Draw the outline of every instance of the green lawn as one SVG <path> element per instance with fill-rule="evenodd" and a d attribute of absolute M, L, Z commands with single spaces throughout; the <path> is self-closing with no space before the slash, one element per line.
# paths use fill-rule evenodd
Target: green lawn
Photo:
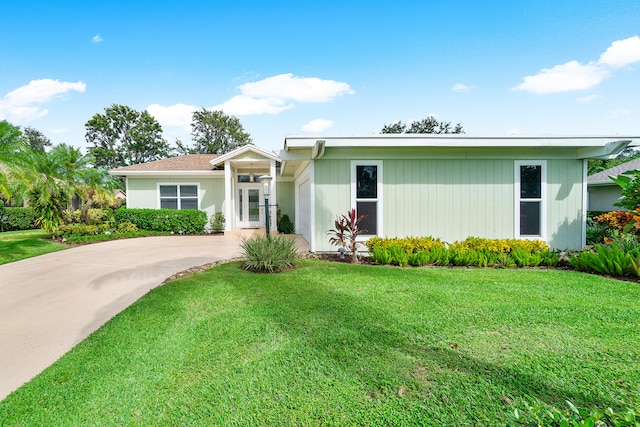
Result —
<path fill-rule="evenodd" d="M 4 232 L 0 233 L 0 265 L 64 249 L 69 246 L 46 239 L 51 236 L 43 230 L 28 230 L 26 231 L 20 231 Z"/>
<path fill-rule="evenodd" d="M 474 269 L 408 269 L 351 265 L 304 259 L 298 269 L 275 275 L 255 274 L 241 270 L 238 263 L 225 264 L 156 289 L 101 328 L 48 369 L 0 403 L 0 425 L 168 425 L 273 426 L 426 425 L 431 426 L 506 425 L 505 413 L 535 400 L 565 408 L 565 399 L 586 407 L 640 408 L 640 285 L 570 271 Z"/>

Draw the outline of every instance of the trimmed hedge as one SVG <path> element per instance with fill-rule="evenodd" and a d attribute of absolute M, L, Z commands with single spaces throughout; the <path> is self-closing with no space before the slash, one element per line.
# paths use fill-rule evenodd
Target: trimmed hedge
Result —
<path fill-rule="evenodd" d="M 0 231 L 11 231 L 28 230 L 38 228 L 35 226 L 36 214 L 32 207 L 2 207 L 0 210 Z"/>
<path fill-rule="evenodd" d="M 204 228 L 207 221 L 207 216 L 204 211 L 194 210 L 151 209 L 136 209 L 120 208 L 114 212 L 114 218 L 116 225 L 127 222 L 137 225 L 138 229 L 151 231 L 170 232 L 178 234 L 200 234 L 204 233 Z"/>

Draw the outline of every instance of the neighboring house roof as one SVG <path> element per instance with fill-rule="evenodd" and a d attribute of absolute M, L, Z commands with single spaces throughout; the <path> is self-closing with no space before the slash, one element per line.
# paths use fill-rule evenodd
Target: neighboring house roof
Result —
<path fill-rule="evenodd" d="M 629 161 L 589 176 L 588 179 L 588 185 L 617 185 L 609 178 L 612 176 L 616 177 L 619 175 L 631 170 L 640 170 L 640 158 Z"/>
<path fill-rule="evenodd" d="M 211 161 L 218 157 L 218 154 L 191 154 L 139 164 L 112 169 L 109 173 L 112 175 L 124 176 L 129 175 L 142 175 L 159 174 L 177 172 L 189 172 L 194 173 L 211 172 L 213 168 Z"/>

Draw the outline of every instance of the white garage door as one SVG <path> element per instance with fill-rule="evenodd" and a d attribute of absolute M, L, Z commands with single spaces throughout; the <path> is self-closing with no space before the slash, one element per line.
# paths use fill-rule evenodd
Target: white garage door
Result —
<path fill-rule="evenodd" d="M 309 244 L 311 241 L 310 212 L 310 183 L 309 179 L 307 179 L 298 185 L 298 216 L 297 220 L 298 228 L 298 232 Z"/>

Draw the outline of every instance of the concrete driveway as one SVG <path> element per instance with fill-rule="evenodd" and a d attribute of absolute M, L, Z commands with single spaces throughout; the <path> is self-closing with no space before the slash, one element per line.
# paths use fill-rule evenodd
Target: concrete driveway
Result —
<path fill-rule="evenodd" d="M 78 247 L 0 266 L 0 400 L 39 373 L 115 315 L 175 273 L 197 266 L 240 256 L 238 236 L 165 236 L 113 241 Z"/>

